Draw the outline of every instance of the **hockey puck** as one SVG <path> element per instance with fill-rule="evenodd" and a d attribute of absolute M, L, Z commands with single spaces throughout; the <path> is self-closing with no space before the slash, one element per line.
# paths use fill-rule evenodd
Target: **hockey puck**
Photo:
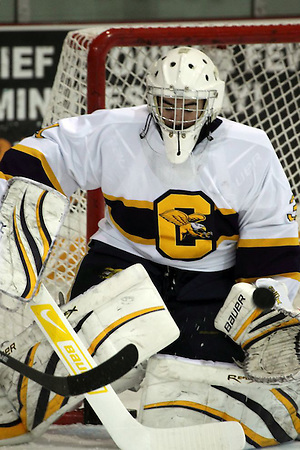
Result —
<path fill-rule="evenodd" d="M 271 309 L 274 306 L 275 302 L 275 296 L 273 292 L 267 288 L 263 287 L 259 287 L 258 289 L 257 287 L 253 293 L 253 301 L 256 307 L 257 307 L 263 310 L 267 309 Z"/>

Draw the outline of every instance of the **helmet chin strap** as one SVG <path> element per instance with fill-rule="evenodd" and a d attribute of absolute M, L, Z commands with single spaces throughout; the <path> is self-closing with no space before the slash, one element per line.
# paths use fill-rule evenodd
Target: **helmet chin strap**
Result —
<path fill-rule="evenodd" d="M 177 133 L 177 139 L 178 143 L 177 156 L 180 156 L 181 154 L 180 138 L 180 133 Z"/>
<path fill-rule="evenodd" d="M 143 139 L 145 138 L 149 130 L 152 119 L 153 121 L 153 117 L 152 113 L 149 113 L 147 117 L 145 125 L 143 129 L 140 133 L 140 138 Z M 160 132 L 160 129 L 159 130 Z M 161 135 L 161 132 L 160 133 Z M 161 136 L 162 138 L 162 135 Z"/>

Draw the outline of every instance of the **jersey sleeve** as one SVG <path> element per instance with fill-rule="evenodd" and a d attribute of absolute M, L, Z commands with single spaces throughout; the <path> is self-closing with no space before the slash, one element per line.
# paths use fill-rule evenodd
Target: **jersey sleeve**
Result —
<path fill-rule="evenodd" d="M 78 188 L 86 190 L 100 187 L 101 178 L 100 167 L 100 146 L 94 145 L 101 140 L 97 133 L 92 133 L 94 119 L 87 116 L 81 116 L 68 119 L 63 119 L 57 123 L 39 131 L 32 136 L 26 138 L 6 152 L 0 163 L 0 189 L 5 189 L 5 181 L 15 176 L 22 176 L 42 183 L 54 188 L 68 196 L 72 195 Z"/>
<path fill-rule="evenodd" d="M 240 231 L 236 257 L 236 275 L 237 281 L 254 282 L 257 278 L 268 277 L 277 278 L 285 281 L 289 288 L 291 299 L 295 296 L 299 286 L 300 276 L 300 257 L 298 227 L 296 218 L 297 206 L 287 179 L 273 148 L 264 161 L 260 169 L 261 177 L 256 179 L 255 193 L 250 192 L 239 214 L 239 221 Z"/>

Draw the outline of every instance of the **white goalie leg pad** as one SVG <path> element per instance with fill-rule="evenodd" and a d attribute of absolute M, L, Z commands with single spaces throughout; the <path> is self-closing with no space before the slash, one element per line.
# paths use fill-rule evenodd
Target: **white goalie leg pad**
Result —
<path fill-rule="evenodd" d="M 245 372 L 256 381 L 267 382 L 282 382 L 300 378 L 300 316 L 298 312 L 279 307 L 275 307 L 264 311 L 256 307 L 252 299 L 255 286 L 245 283 L 236 283 L 231 290 L 215 320 L 215 327 L 226 334 L 244 350 L 246 356 L 243 365 Z"/>
<path fill-rule="evenodd" d="M 55 421 L 65 412 L 74 408 L 82 401 L 83 396 L 65 398 L 55 393 L 51 392 L 15 371 L 1 363 L 0 368 L 0 383 L 13 410 L 17 412 L 18 418 L 18 427 L 11 427 L 9 436 L 2 435 L 0 430 L 0 446 L 29 441 L 40 435 Z M 17 359 L 38 370 L 58 376 L 67 376 L 67 371 L 53 352 L 52 348 L 36 324 L 33 324 L 20 334 L 12 341 L 3 345 L 1 349 Z M 8 416 L 3 415 L 2 426 L 5 430 L 9 422 Z"/>
<path fill-rule="evenodd" d="M 166 346 L 178 337 L 179 331 L 143 266 L 135 265 L 117 274 L 74 299 L 62 308 L 84 344 L 98 363 L 104 362 L 129 343 L 134 343 L 139 351 L 138 365 Z M 26 431 L 31 432 L 31 436 L 37 436 L 45 431 L 50 424 L 66 411 L 73 408 L 82 400 L 83 396 L 66 399 L 54 393 L 50 392 L 5 366 L 0 365 L 0 381 L 9 400 L 16 411 L 20 411 L 20 417 Z M 6 343 L 2 349 L 10 352 L 12 356 L 34 367 L 35 369 L 59 376 L 67 376 L 67 371 L 36 324 L 33 324 L 9 343 Z M 129 372 L 125 377 L 117 381 L 116 385 L 119 392 L 139 384 L 144 374 L 142 370 L 138 367 Z M 42 295 L 41 289 L 38 295 Z"/>
<path fill-rule="evenodd" d="M 300 421 L 297 415 L 297 409 L 300 402 L 299 383 L 291 382 L 279 387 L 255 382 L 246 377 L 243 371 L 235 365 L 231 364 L 192 360 L 166 355 L 157 355 L 150 358 L 142 386 L 141 404 L 138 419 L 145 425 L 153 427 L 178 427 L 222 421 L 240 421 L 245 433 L 247 442 L 246 448 L 263 447 L 275 445 L 297 439 L 300 429 Z"/>
<path fill-rule="evenodd" d="M 4 389 L 0 388 L 0 445 L 11 444 L 19 444 L 27 442 L 31 440 L 30 432 L 28 433 L 20 418 L 18 411 L 16 411 L 13 405 L 8 399 L 7 395 Z"/>

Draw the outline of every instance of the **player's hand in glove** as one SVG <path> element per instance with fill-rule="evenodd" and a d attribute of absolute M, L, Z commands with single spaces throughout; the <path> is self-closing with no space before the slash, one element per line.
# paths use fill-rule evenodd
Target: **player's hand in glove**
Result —
<path fill-rule="evenodd" d="M 300 378 L 300 315 L 295 311 L 285 309 L 281 304 L 286 304 L 285 299 L 280 299 L 286 296 L 285 285 L 274 280 L 268 280 L 269 285 L 264 282 L 256 282 L 259 287 L 265 286 L 273 292 L 276 301 L 274 307 L 262 309 L 264 302 L 263 300 L 260 308 L 253 303 L 253 294 L 257 287 L 247 283 L 238 283 L 233 286 L 215 320 L 215 327 L 229 336 L 235 342 L 241 346 L 245 353 L 245 359 L 243 363 L 244 370 L 248 376 L 256 381 L 267 382 L 281 382 Z"/>

